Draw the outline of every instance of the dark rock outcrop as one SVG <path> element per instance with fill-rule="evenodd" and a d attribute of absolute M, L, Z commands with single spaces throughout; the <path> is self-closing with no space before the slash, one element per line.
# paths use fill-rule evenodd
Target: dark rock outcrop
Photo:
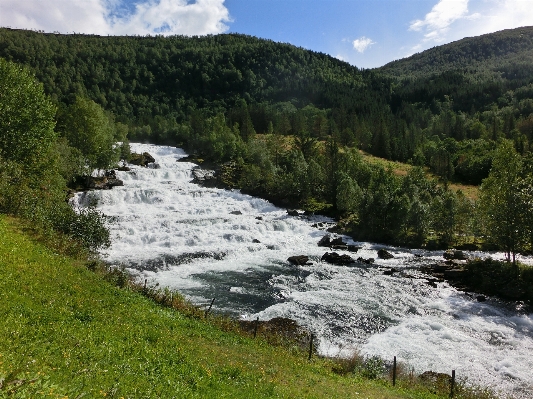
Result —
<path fill-rule="evenodd" d="M 399 272 L 400 271 L 394 268 L 390 268 L 392 269 L 386 270 L 382 273 L 385 275 L 389 275 L 389 276 Z"/>
<path fill-rule="evenodd" d="M 320 247 L 329 247 L 330 245 L 331 240 L 331 236 L 328 234 L 326 234 L 320 239 L 317 245 Z"/>
<path fill-rule="evenodd" d="M 356 259 L 358 260 L 356 261 L 363 263 L 368 264 L 372 264 L 376 261 L 375 260 L 374 258 L 369 258 L 365 259 L 365 258 L 360 257 Z"/>
<path fill-rule="evenodd" d="M 459 250 L 449 250 L 445 252 L 444 251 L 443 257 L 448 260 L 466 260 L 468 259 L 465 255 L 463 251 Z"/>
<path fill-rule="evenodd" d="M 209 187 L 213 188 L 217 186 L 217 179 L 215 175 L 215 171 L 211 170 L 203 169 L 199 167 L 192 168 L 193 181 L 191 182 L 201 185 L 205 187 Z"/>
<path fill-rule="evenodd" d="M 288 215 L 291 216 L 300 216 L 300 215 L 299 211 L 298 211 L 294 209 L 288 209 L 287 212 Z"/>
<path fill-rule="evenodd" d="M 143 154 L 132 153 L 129 162 L 131 164 L 140 166 L 147 167 L 149 163 L 151 163 L 155 162 L 155 159 L 147 152 L 141 153 Z"/>
<path fill-rule="evenodd" d="M 394 258 L 394 255 L 392 254 L 388 251 L 384 249 L 379 249 L 377 254 L 378 256 L 378 258 L 383 259 L 385 260 Z"/>
<path fill-rule="evenodd" d="M 332 264 L 339 265 L 346 265 L 350 264 L 355 263 L 355 260 L 348 255 L 339 255 L 338 253 L 334 252 L 328 253 L 330 252 L 326 252 L 322 257 L 321 260 Z"/>
<path fill-rule="evenodd" d="M 295 256 L 292 256 L 287 259 L 289 263 L 293 264 L 294 265 L 304 265 L 308 263 L 309 257 L 304 255 L 299 255 Z"/>
<path fill-rule="evenodd" d="M 348 244 L 343 241 L 342 237 L 337 237 L 332 239 L 331 234 L 327 234 L 321 238 L 317 244 L 320 247 L 327 247 L 340 250 L 348 250 Z"/>
<path fill-rule="evenodd" d="M 105 171 L 104 175 L 95 177 L 93 176 L 80 176 L 76 177 L 75 181 L 69 186 L 76 191 L 97 190 L 107 190 L 117 186 L 122 186 L 124 185 L 123 181 L 117 178 L 115 170 L 109 170 Z"/>

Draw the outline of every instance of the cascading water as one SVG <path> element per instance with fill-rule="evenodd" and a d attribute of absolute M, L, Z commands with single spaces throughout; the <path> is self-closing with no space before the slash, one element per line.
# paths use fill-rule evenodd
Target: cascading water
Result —
<path fill-rule="evenodd" d="M 436 288 L 428 285 L 419 269 L 424 264 L 441 258 L 442 252 L 410 251 L 394 248 L 386 248 L 396 256 L 389 260 L 378 260 L 372 265 L 336 266 L 319 261 L 325 250 L 316 244 L 326 232 L 315 225 L 331 222 L 325 218 L 294 217 L 266 201 L 233 191 L 205 188 L 191 183 L 193 163 L 177 162 L 186 155 L 181 149 L 163 146 L 132 144 L 132 151 L 140 153 L 147 151 L 155 157 L 157 165 L 151 168 L 132 167 L 131 172 L 117 172 L 124 185 L 111 190 L 78 194 L 74 201 L 80 206 L 87 204 L 90 196 L 97 196 L 101 212 L 118 219 L 111 227 L 113 244 L 103 257 L 112 264 L 125 267 L 140 278 L 178 290 L 193 302 L 200 304 L 216 298 L 215 309 L 248 319 L 280 317 L 292 318 L 319 336 L 319 351 L 328 356 L 346 355 L 356 349 L 365 354 L 390 359 L 395 355 L 420 372 L 428 370 L 449 373 L 453 369 L 472 383 L 491 387 L 517 398 L 533 398 L 533 314 L 522 313 L 513 306 L 491 299 L 482 303 L 442 282 Z M 356 256 L 377 258 L 376 253 L 381 246 L 368 243 L 352 243 L 361 247 Z M 312 265 L 292 266 L 286 260 L 292 255 L 309 255 Z M 393 267 L 403 272 L 390 276 L 383 275 L 383 269 Z"/>

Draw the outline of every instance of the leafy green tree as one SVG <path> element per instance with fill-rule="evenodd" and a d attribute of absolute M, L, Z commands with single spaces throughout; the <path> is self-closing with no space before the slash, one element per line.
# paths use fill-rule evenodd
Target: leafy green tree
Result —
<path fill-rule="evenodd" d="M 22 164 L 26 167 L 35 167 L 46 157 L 56 138 L 56 134 L 54 130 L 55 122 L 55 107 L 45 94 L 42 86 L 26 68 L 0 58 L 0 157 Z"/>
<path fill-rule="evenodd" d="M 95 169 L 105 169 L 111 167 L 118 161 L 120 154 L 119 150 L 115 148 L 116 138 L 116 128 L 113 121 L 98 104 L 91 100 L 83 97 L 76 97 L 76 101 L 62 113 L 59 118 L 59 124 L 61 132 L 67 139 L 70 145 L 80 151 L 85 160 L 88 174 L 89 174 Z"/>
<path fill-rule="evenodd" d="M 522 247 L 527 238 L 527 227 L 526 220 L 528 215 L 532 212 L 532 208 L 525 203 L 521 195 L 521 177 L 523 165 L 521 156 L 517 154 L 511 142 L 503 141 L 495 152 L 491 170 L 489 176 L 482 181 L 480 199 L 480 209 L 485 220 L 486 234 L 498 246 L 505 250 L 508 259 L 516 263 L 516 254 Z"/>
<path fill-rule="evenodd" d="M 347 174 L 341 172 L 338 179 L 339 183 L 337 187 L 337 194 L 336 201 L 337 209 L 342 212 L 349 213 L 353 213 L 357 214 L 363 197 L 363 192 L 357 183 L 352 180 Z"/>
<path fill-rule="evenodd" d="M 458 207 L 456 195 L 451 191 L 447 189 L 442 189 L 440 195 L 434 196 L 430 205 L 430 209 L 432 222 L 432 227 L 442 243 L 449 245 L 453 242 L 457 220 L 456 216 Z"/>

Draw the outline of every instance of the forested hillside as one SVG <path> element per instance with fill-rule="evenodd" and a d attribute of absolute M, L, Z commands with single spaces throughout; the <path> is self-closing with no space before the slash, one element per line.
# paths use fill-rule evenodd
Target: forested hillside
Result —
<path fill-rule="evenodd" d="M 520 112 L 531 112 L 531 104 L 527 101 L 521 104 L 523 100 L 531 99 L 533 95 L 533 27 L 524 27 L 471 38 L 466 38 L 447 45 L 436 47 L 404 59 L 392 62 L 379 69 L 381 73 L 399 78 L 401 84 L 395 90 L 397 104 L 402 101 L 426 103 L 428 105 L 435 101 L 446 101 L 446 96 L 453 101 L 452 107 L 454 111 L 472 112 L 490 110 L 494 107 L 500 108 L 517 104 Z"/>
<path fill-rule="evenodd" d="M 533 136 L 533 28 L 522 28 L 468 39 L 426 51 L 375 70 L 361 70 L 329 56 L 288 45 L 242 35 L 223 35 L 200 37 L 108 37 L 50 34 L 0 28 L 0 58 L 26 65 L 43 84 L 44 89 L 58 109 L 56 130 L 67 146 L 85 154 L 85 162 L 99 167 L 114 158 L 111 153 L 100 162 L 92 149 L 80 149 L 82 132 L 71 130 L 79 110 L 100 115 L 98 120 L 105 120 L 98 108 L 105 110 L 110 124 L 101 137 L 124 138 L 183 146 L 201 158 L 226 163 L 225 182 L 279 203 L 299 206 L 311 211 L 330 212 L 347 220 L 355 235 L 370 239 L 421 244 L 432 238 L 446 245 L 486 233 L 488 212 L 495 186 L 486 184 L 478 205 L 461 193 L 447 190 L 449 180 L 478 185 L 487 178 L 496 158 L 501 168 L 507 158 L 515 163 L 514 187 L 504 201 L 526 204 L 528 195 L 513 199 L 511 193 L 530 187 L 525 178 L 533 161 L 529 155 Z M 422 169 L 413 168 L 407 177 L 397 176 L 391 171 L 362 161 L 360 150 L 384 158 L 404 162 L 431 170 L 441 181 L 428 180 Z M 514 245 L 529 249 L 533 240 L 533 217 L 521 220 L 524 234 Z"/>

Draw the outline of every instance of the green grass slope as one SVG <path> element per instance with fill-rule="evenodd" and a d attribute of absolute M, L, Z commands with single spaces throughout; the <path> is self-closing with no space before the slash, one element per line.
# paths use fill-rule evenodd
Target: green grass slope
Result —
<path fill-rule="evenodd" d="M 440 398 L 448 395 L 438 396 L 421 387 L 407 388 L 407 381 L 394 388 L 386 380 L 366 380 L 354 373 L 342 376 L 334 373 L 332 360 L 315 358 L 310 362 L 301 351 L 271 346 L 263 340 L 223 331 L 208 320 L 200 320 L 186 316 L 170 308 L 165 308 L 136 292 L 115 287 L 73 260 L 57 254 L 30 239 L 16 227 L 16 222 L 0 214 L 0 398 L 15 397 L 44 397 L 77 398 L 86 397 L 143 398 Z"/>

